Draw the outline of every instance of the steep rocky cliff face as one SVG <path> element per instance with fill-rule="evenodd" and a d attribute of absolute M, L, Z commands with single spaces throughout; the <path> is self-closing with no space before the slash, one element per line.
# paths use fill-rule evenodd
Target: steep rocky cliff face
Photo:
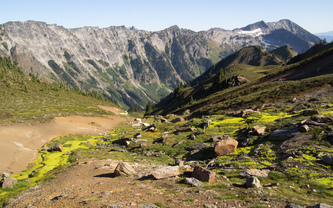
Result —
<path fill-rule="evenodd" d="M 174 26 L 158 32 L 151 32 L 127 28 L 123 26 L 103 28 L 87 27 L 72 29 L 67 29 L 61 26 L 32 21 L 20 22 L 9 22 L 0 26 L 0 56 L 9 56 L 21 66 L 28 73 L 32 71 L 47 80 L 64 82 L 72 88 L 77 87 L 86 90 L 95 90 L 99 91 L 124 108 L 131 106 L 145 106 L 148 101 L 156 102 L 166 95 L 181 82 L 187 82 L 200 75 L 214 63 L 245 46 L 254 45 L 260 45 L 266 49 L 273 49 L 279 46 L 288 44 L 298 52 L 306 50 L 319 39 L 289 20 L 282 20 L 276 23 L 270 23 L 260 22 L 243 28 L 230 31 L 217 28 L 200 32 L 195 32 Z M 298 40 L 294 45 L 294 39 Z"/>

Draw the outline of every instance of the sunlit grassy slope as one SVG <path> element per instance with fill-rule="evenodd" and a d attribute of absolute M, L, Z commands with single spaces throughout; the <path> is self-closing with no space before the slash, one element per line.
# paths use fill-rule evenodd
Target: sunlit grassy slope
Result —
<path fill-rule="evenodd" d="M 20 69 L 7 58 L 0 58 L 0 123 L 11 123 L 32 121 L 37 122 L 47 121 L 56 116 L 75 115 L 90 115 L 111 114 L 99 108 L 96 105 L 104 105 L 115 106 L 115 105 L 104 100 L 102 96 L 96 92 L 88 93 L 82 92 L 77 89 L 75 90 L 70 90 L 62 84 L 56 83 L 52 83 L 52 84 L 41 81 L 37 76 L 30 74 L 30 76 L 25 75 Z"/>

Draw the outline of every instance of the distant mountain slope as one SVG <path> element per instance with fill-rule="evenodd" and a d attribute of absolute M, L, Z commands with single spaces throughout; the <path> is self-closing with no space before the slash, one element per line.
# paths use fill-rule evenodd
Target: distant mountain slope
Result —
<path fill-rule="evenodd" d="M 297 55 L 297 52 L 296 52 L 288 45 L 284 46 L 283 46 L 279 48 L 273 50 L 269 52 L 274 55 L 278 58 L 284 62 L 286 62 Z"/>
<path fill-rule="evenodd" d="M 217 73 L 221 70 L 227 71 L 228 70 L 233 70 L 229 68 L 234 65 L 241 64 L 256 66 L 279 65 L 283 63 L 275 56 L 266 51 L 262 48 L 259 46 L 249 46 L 251 47 L 246 47 L 231 55 L 223 59 L 205 72 L 205 73 L 200 76 L 192 81 L 191 80 L 191 85 L 193 86 L 201 83 L 208 79 L 213 75 Z"/>
<path fill-rule="evenodd" d="M 181 82 L 187 82 L 197 77 L 206 71 L 214 63 L 243 48 L 253 45 L 260 45 L 266 50 L 271 50 L 287 43 L 298 52 L 303 52 L 320 39 L 289 20 L 283 20 L 274 23 L 259 22 L 240 29 L 226 30 L 214 28 L 207 31 L 195 32 L 174 26 L 158 32 L 153 32 L 129 29 L 123 26 L 103 28 L 87 27 L 72 29 L 67 29 L 61 26 L 32 21 L 20 22 L 10 22 L 0 25 L 0 56 L 9 56 L 21 66 L 26 73 L 30 73 L 32 67 L 34 73 L 38 73 L 40 77 L 49 81 L 60 81 L 73 88 L 79 87 L 84 90 L 96 90 L 102 93 L 114 102 L 118 103 L 120 107 L 127 108 L 131 106 L 144 107 L 148 101 L 156 102 L 168 94 Z M 283 30 L 283 34 L 287 34 L 286 38 L 282 35 L 279 43 L 279 37 L 275 35 L 279 30 Z M 294 42 L 288 40 L 299 40 Z"/>
<path fill-rule="evenodd" d="M 332 85 L 333 83 L 333 48 L 330 43 L 320 52 L 315 53 L 311 56 L 298 62 L 288 65 L 282 66 L 276 65 L 264 66 L 255 66 L 240 64 L 225 68 L 218 68 L 217 65 L 226 61 L 230 57 L 239 57 L 235 54 L 242 54 L 239 52 L 229 56 L 210 69 L 211 73 L 209 77 L 203 77 L 205 74 L 196 79 L 198 82 L 191 86 L 178 86 L 173 93 L 156 105 L 153 114 L 160 114 L 165 115 L 171 113 L 181 114 L 187 109 L 197 116 L 204 114 L 217 114 L 223 110 L 230 109 L 248 108 L 252 105 L 260 105 L 267 102 L 276 101 L 279 99 L 285 99 L 298 93 L 314 90 L 314 89 Z M 304 53 L 309 55 L 309 51 L 313 51 L 318 46 L 315 46 Z M 252 47 L 252 51 L 256 51 L 257 47 Z"/>
<path fill-rule="evenodd" d="M 333 31 L 329 31 L 329 32 L 320 33 L 316 33 L 315 35 L 322 39 L 324 39 L 328 42 L 332 42 L 333 40 Z"/>

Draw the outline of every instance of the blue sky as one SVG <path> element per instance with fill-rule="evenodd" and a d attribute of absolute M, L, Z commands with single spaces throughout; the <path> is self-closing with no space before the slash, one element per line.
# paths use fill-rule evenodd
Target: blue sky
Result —
<path fill-rule="evenodd" d="M 333 31 L 333 11 L 333 0 L 241 0 L 231 0 L 227 1 L 223 0 L 165 0 L 161 1 L 157 0 L 69 0 L 1 0 L 1 8 L 0 23 L 4 23 L 10 21 L 21 21 L 32 20 L 61 25 L 67 28 L 74 28 L 86 26 L 93 26 L 104 27 L 125 25 L 127 27 L 134 26 L 139 29 L 154 31 L 162 30 L 173 25 L 177 25 L 182 28 L 190 29 L 196 31 L 207 30 L 214 27 L 219 27 L 225 29 L 232 29 L 242 27 L 258 21 L 273 22 L 282 19 L 290 19 L 305 29 L 313 33 Z"/>

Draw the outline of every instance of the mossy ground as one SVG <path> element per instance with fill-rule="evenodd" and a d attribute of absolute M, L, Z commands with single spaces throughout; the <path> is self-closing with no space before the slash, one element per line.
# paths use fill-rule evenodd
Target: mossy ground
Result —
<path fill-rule="evenodd" d="M 50 173 L 60 170 L 69 166 L 78 159 L 87 158 L 110 159 L 123 161 L 173 165 L 175 157 L 185 160 L 194 160 L 203 165 L 214 158 L 213 149 L 213 143 L 208 141 L 211 136 L 219 134 L 227 134 L 236 139 L 240 139 L 243 135 L 247 134 L 248 129 L 255 125 L 267 125 L 270 131 L 287 125 L 288 123 L 298 121 L 305 118 L 301 111 L 297 114 L 292 114 L 281 112 L 267 112 L 253 113 L 243 118 L 216 115 L 209 117 L 212 121 L 210 127 L 205 130 L 205 134 L 198 135 L 195 140 L 189 140 L 190 132 L 176 133 L 176 127 L 187 125 L 203 131 L 202 124 L 208 118 L 195 118 L 191 120 L 177 123 L 161 123 L 158 117 L 145 118 L 144 122 L 157 124 L 157 132 L 151 132 L 141 131 L 141 128 L 131 127 L 131 124 L 121 124 L 105 137 L 89 135 L 83 136 L 66 136 L 58 138 L 45 146 L 50 147 L 57 143 L 63 144 L 64 152 L 48 152 L 42 148 L 39 152 L 39 158 L 29 165 L 28 169 L 18 174 L 11 176 L 17 178 L 19 182 L 13 189 L 2 190 L 0 195 L 2 202 L 13 194 L 53 177 Z M 283 200 L 305 205 L 309 205 L 321 202 L 333 204 L 333 174 L 332 167 L 321 164 L 318 155 L 319 151 L 328 154 L 332 153 L 330 146 L 321 146 L 323 141 L 315 140 L 306 145 L 289 150 L 295 152 L 302 151 L 303 155 L 286 158 L 282 155 L 279 155 L 276 151 L 281 142 L 270 142 L 267 131 L 262 137 L 255 136 L 250 146 L 240 147 L 235 152 L 225 156 L 215 157 L 215 164 L 219 167 L 213 169 L 219 177 L 226 176 L 231 181 L 218 180 L 212 183 L 205 183 L 205 189 L 211 189 L 217 192 L 216 198 L 223 200 L 239 200 L 256 202 L 257 198 L 248 193 L 242 186 L 246 179 L 239 178 L 239 173 L 246 168 L 266 169 L 277 163 L 282 167 L 271 171 L 268 178 L 259 178 L 262 184 L 278 182 L 280 186 L 263 188 L 264 196 L 272 200 Z M 109 143 L 120 138 L 131 138 L 140 131 L 143 138 L 147 140 L 147 146 L 142 148 L 139 143 L 133 143 L 127 147 L 130 152 L 124 152 L 110 151 L 110 148 L 96 148 L 96 143 Z M 205 142 L 211 145 L 198 153 L 191 154 L 187 149 L 190 145 Z M 33 170 L 37 170 L 34 176 L 30 178 L 30 184 L 23 181 Z M 333 115 L 331 110 L 320 109 L 320 113 L 329 116 Z M 170 135 L 163 141 L 160 136 L 166 132 Z M 259 154 L 253 151 L 260 146 Z M 182 144 L 175 146 L 180 140 L 184 140 Z M 88 140 L 94 145 L 87 145 Z M 320 131 L 313 132 L 319 135 Z"/>

